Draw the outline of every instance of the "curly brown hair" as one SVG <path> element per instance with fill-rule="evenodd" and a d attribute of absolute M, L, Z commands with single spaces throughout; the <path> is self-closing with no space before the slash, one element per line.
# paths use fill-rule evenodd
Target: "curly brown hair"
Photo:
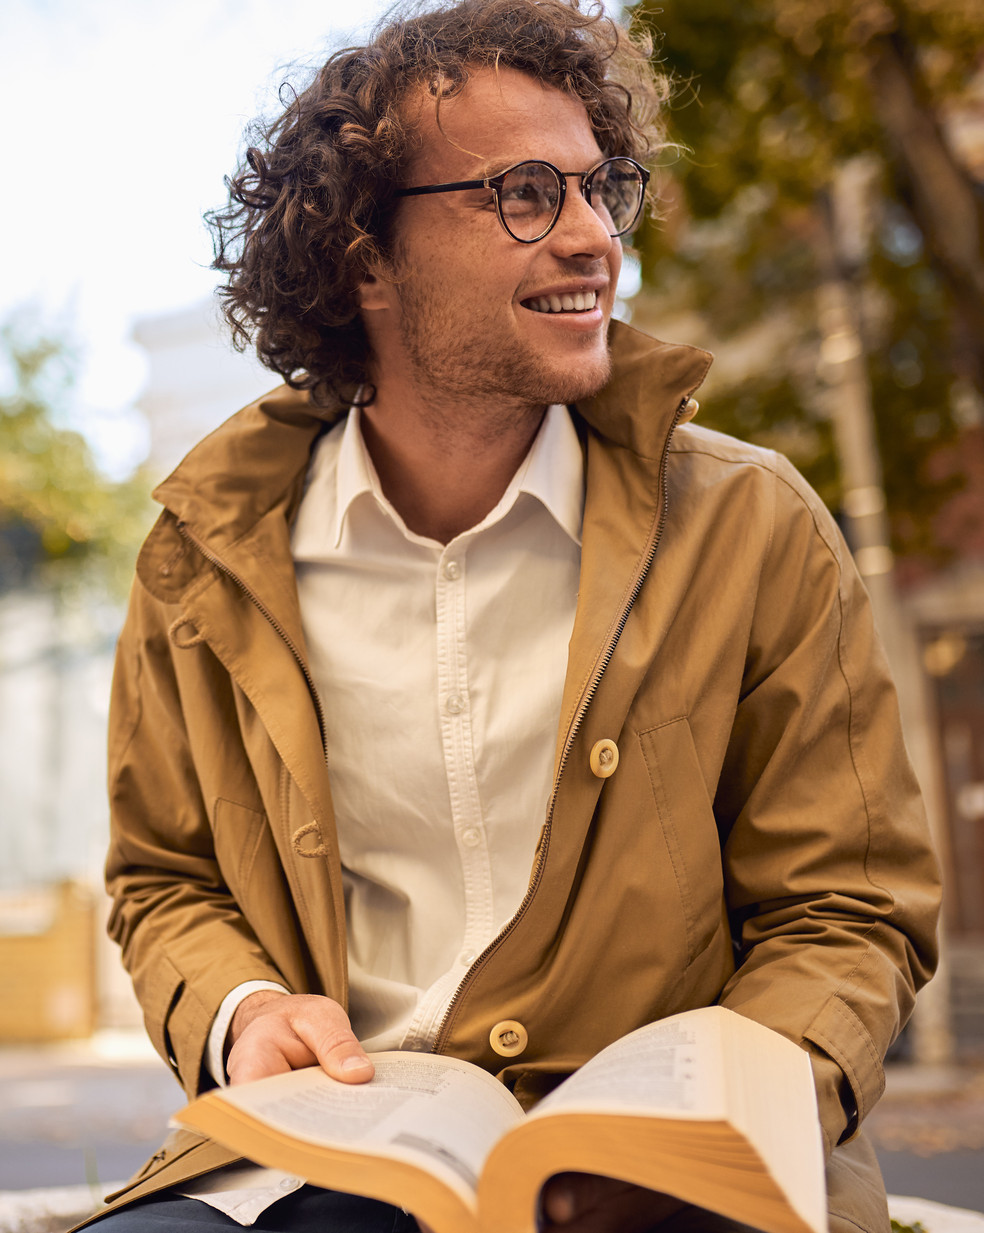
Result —
<path fill-rule="evenodd" d="M 400 107 L 408 92 L 426 83 L 437 100 L 465 84 L 470 68 L 508 66 L 577 97 L 584 105 L 598 144 L 606 156 L 620 154 L 645 162 L 661 144 L 660 111 L 667 94 L 665 79 L 651 69 L 649 45 L 617 26 L 598 7 L 583 11 L 579 0 L 460 0 L 387 22 L 367 46 L 337 51 L 273 123 L 259 127 L 240 167 L 228 183 L 229 207 L 206 214 L 215 245 L 214 268 L 228 275 L 219 292 L 236 347 L 242 351 L 253 341 L 260 360 L 296 389 L 308 389 L 318 404 L 349 396 L 365 381 L 369 347 L 357 310 L 356 292 L 371 265 L 385 259 L 395 191 L 415 135 Z"/>

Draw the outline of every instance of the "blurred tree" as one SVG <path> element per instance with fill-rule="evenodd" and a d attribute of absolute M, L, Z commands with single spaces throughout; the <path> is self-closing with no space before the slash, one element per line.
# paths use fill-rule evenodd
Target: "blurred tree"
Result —
<path fill-rule="evenodd" d="M 656 36 L 658 59 L 678 83 L 669 136 L 684 148 L 660 173 L 667 217 L 661 225 L 647 224 L 637 234 L 645 285 L 636 316 L 644 324 L 691 312 L 700 314 L 724 361 L 700 421 L 779 448 L 791 456 L 835 510 L 841 496 L 832 436 L 817 292 L 832 271 L 855 285 L 896 550 L 939 557 L 931 518 L 961 478 L 934 478 L 926 463 L 934 446 L 952 442 L 984 393 L 984 10 L 979 0 L 699 0 L 665 0 L 657 10 L 644 0 L 632 11 Z M 850 218 L 850 236 L 835 220 Z"/>
<path fill-rule="evenodd" d="M 119 483 L 102 475 L 83 436 L 58 424 L 71 400 L 76 374 L 73 353 L 64 340 L 35 329 L 32 322 L 18 327 L 10 323 L 0 327 L 0 368 L 4 377 L 0 401 L 0 593 L 41 580 L 62 590 L 84 583 L 108 595 L 120 595 L 128 583 L 139 540 L 151 514 L 144 481 L 137 477 Z"/>

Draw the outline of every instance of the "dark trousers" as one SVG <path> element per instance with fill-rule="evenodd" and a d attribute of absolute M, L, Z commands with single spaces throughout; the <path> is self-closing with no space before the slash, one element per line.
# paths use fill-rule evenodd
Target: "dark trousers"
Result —
<path fill-rule="evenodd" d="M 373 1200 L 305 1185 L 269 1206 L 249 1228 L 256 1233 L 416 1233 L 418 1226 L 414 1218 L 398 1208 Z M 94 1221 L 91 1227 L 101 1233 L 179 1233 L 183 1229 L 193 1233 L 211 1233 L 242 1228 L 236 1221 L 197 1199 L 180 1197 L 167 1190 Z"/>

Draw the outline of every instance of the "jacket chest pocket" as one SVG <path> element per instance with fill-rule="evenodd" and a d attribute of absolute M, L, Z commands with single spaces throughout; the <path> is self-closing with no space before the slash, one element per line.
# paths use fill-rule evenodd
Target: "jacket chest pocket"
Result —
<path fill-rule="evenodd" d="M 682 717 L 638 733 L 659 820 L 680 899 L 680 906 L 686 930 L 688 957 L 691 962 L 710 943 L 722 920 L 724 882 L 718 830 L 688 721 Z"/>

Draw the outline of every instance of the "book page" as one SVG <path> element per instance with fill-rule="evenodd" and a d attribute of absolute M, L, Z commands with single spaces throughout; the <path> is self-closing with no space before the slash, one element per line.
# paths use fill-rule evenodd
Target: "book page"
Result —
<path fill-rule="evenodd" d="M 345 1084 L 331 1079 L 318 1066 L 228 1088 L 212 1094 L 284 1133 L 315 1144 L 389 1155 L 427 1169 L 461 1194 L 473 1195 L 484 1161 L 495 1142 L 512 1125 L 523 1120 L 522 1109 L 505 1087 L 486 1072 L 453 1058 L 421 1053 L 390 1052 L 370 1054 L 376 1068 L 374 1078 L 367 1084 Z"/>
<path fill-rule="evenodd" d="M 547 1097 L 528 1115 L 533 1118 L 554 1113 L 634 1112 L 658 1116 L 662 1109 L 680 1118 L 717 1119 L 725 1116 L 723 1057 L 718 1014 L 729 1014 L 714 1006 L 698 1012 L 688 1012 L 647 1025 L 609 1045 Z"/>

